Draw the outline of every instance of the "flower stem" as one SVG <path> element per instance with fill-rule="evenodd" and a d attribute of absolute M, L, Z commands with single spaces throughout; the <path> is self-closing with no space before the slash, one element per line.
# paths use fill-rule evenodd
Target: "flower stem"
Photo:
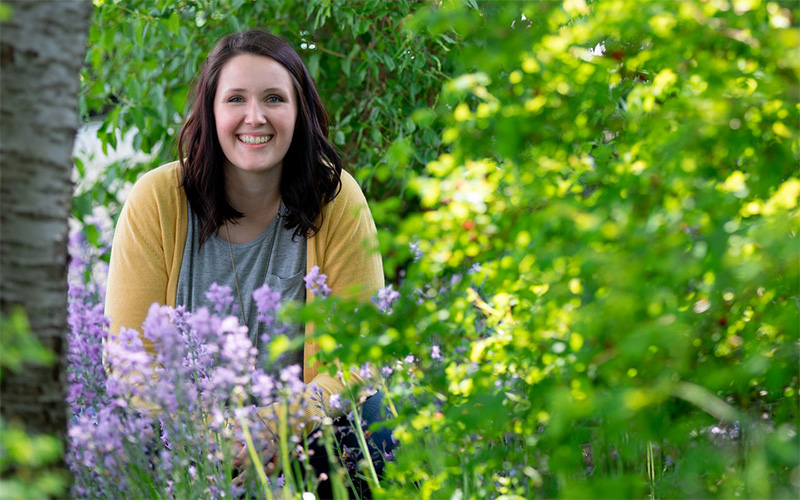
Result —
<path fill-rule="evenodd" d="M 248 452 L 265 493 L 265 497 L 269 500 L 273 500 L 272 492 L 263 466 L 257 453 L 245 418 L 241 418 L 240 421 L 242 432 L 244 436 Z M 241 398 L 238 398 L 238 407 L 242 409 L 242 402 Z"/>
<path fill-rule="evenodd" d="M 281 454 L 282 468 L 285 478 L 285 498 L 291 498 L 291 489 L 296 486 L 293 479 L 291 465 L 289 461 L 288 440 L 288 427 L 287 429 L 288 411 L 287 406 L 285 402 L 281 402 L 279 405 L 280 414 L 278 419 L 279 435 L 279 445 Z M 292 486 L 287 488 L 288 484 Z"/>
<path fill-rule="evenodd" d="M 366 458 L 370 475 L 369 477 L 373 484 L 372 485 L 373 491 L 380 489 L 380 485 L 376 470 L 363 432 L 361 421 L 359 414 L 358 409 L 354 404 L 353 413 L 355 421 L 355 428 L 358 441 L 363 453 Z"/>
<path fill-rule="evenodd" d="M 381 381 L 382 389 L 394 418 L 398 418 L 398 413 L 394 405 L 384 379 L 382 376 L 380 379 Z"/>

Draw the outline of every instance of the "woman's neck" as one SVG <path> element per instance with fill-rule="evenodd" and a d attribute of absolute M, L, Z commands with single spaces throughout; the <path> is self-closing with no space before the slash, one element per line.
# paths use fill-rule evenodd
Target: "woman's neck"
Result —
<path fill-rule="evenodd" d="M 221 227 L 218 231 L 218 236 L 226 240 L 230 231 L 230 243 L 246 243 L 258 237 L 269 225 L 276 216 L 281 203 L 280 186 L 280 171 L 275 175 L 272 171 L 264 173 L 244 172 L 238 170 L 234 172 L 226 171 L 226 181 L 225 190 L 228 203 L 235 209 L 244 214 L 242 218 L 237 219 L 235 223 L 228 224 L 229 228 Z"/>

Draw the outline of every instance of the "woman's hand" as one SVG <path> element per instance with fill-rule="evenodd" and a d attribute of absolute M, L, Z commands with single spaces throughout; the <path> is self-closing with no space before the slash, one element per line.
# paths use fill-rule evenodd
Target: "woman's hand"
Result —
<path fill-rule="evenodd" d="M 265 473 L 269 476 L 279 468 L 280 462 L 280 457 L 277 439 L 274 434 L 270 433 L 271 435 L 266 439 L 261 441 L 262 447 L 259 454 Z M 235 468 L 242 471 L 233 479 L 233 485 L 241 487 L 246 479 L 246 465 L 250 463 L 250 456 L 249 451 L 244 443 L 237 441 L 234 446 L 234 458 L 232 463 Z"/>

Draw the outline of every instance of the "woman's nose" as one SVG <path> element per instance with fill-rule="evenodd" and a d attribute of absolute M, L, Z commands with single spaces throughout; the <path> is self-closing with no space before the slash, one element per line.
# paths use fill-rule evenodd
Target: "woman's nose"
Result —
<path fill-rule="evenodd" d="M 259 103 L 252 103 L 248 106 L 245 118 L 246 123 L 253 125 L 261 125 L 266 123 L 266 118 L 262 108 Z"/>

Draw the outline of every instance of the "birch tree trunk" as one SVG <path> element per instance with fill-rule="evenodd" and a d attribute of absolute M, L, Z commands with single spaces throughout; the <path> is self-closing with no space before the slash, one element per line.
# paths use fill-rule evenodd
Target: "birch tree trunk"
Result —
<path fill-rule="evenodd" d="M 77 107 L 80 73 L 85 51 L 92 5 L 90 0 L 65 0 L 3 1 L 12 8 L 11 17 L 0 26 L 0 184 L 0 309 L 5 314 L 21 305 L 27 313 L 33 334 L 60 358 L 57 366 L 48 368 L 26 367 L 19 373 L 7 372 L 3 374 L 0 407 L 5 421 L 20 420 L 32 434 L 42 432 L 65 436 L 67 424 L 65 356 L 66 352 L 67 268 L 68 219 L 71 211 L 72 181 L 72 149 L 78 124 Z"/>

